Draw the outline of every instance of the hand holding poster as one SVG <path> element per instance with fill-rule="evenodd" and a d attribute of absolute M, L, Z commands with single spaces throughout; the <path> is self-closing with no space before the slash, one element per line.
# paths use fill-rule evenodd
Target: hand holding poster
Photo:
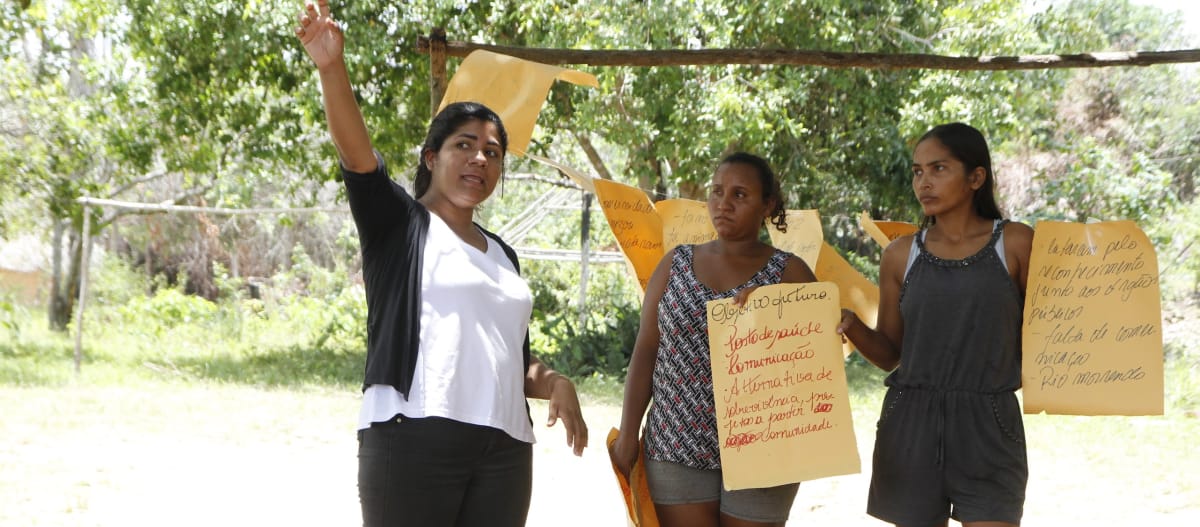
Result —
<path fill-rule="evenodd" d="M 1132 221 L 1090 223 L 1038 222 L 1034 235 L 1024 311 L 1022 376 L 1025 412 L 1082 415 L 1161 415 L 1163 411 L 1163 368 L 1161 311 L 1157 260 L 1153 245 Z"/>
<path fill-rule="evenodd" d="M 852 421 L 841 344 L 835 329 L 840 317 L 838 290 L 834 283 L 818 283 L 768 285 L 755 290 L 741 308 L 735 307 L 730 299 L 708 302 L 708 320 L 713 382 L 724 483 L 726 489 L 759 488 L 861 471 Z"/>
<path fill-rule="evenodd" d="M 823 231 L 817 210 L 788 210 L 787 215 L 787 232 L 781 232 L 768 222 L 768 232 L 774 246 L 797 255 L 809 265 L 819 281 L 837 283 L 842 307 L 856 312 L 864 322 L 874 326 L 877 315 L 879 299 L 878 287 L 861 274 L 831 246 L 823 240 Z M 855 348 L 847 341 L 843 346 L 843 355 L 848 357 Z"/>

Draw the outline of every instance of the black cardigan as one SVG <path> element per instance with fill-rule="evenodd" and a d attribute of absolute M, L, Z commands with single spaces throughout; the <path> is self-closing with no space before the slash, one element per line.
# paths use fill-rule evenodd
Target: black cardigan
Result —
<path fill-rule="evenodd" d="M 430 211 L 389 177 L 385 163 L 376 152 L 377 168 L 371 173 L 357 173 L 341 168 L 352 215 L 359 235 L 367 306 L 367 351 L 363 389 L 372 384 L 390 384 L 407 399 L 411 388 L 419 347 L 421 298 L 421 265 L 424 244 L 430 221 Z M 481 231 L 499 244 L 519 274 L 520 268 L 515 251 L 495 234 L 477 225 Z M 524 368 L 526 372 L 531 364 L 528 332 L 523 343 Z"/>

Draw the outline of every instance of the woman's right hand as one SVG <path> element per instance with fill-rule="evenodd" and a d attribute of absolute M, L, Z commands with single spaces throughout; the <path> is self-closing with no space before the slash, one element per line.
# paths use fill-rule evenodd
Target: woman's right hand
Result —
<path fill-rule="evenodd" d="M 634 464 L 639 454 L 639 442 L 636 433 L 627 433 L 624 431 L 620 431 L 616 439 L 610 448 L 610 455 L 613 463 L 617 469 L 628 481 Z"/>
<path fill-rule="evenodd" d="M 343 60 L 344 39 L 341 28 L 331 15 L 328 0 L 318 0 L 319 8 L 311 3 L 307 3 L 299 18 L 299 26 L 295 32 L 310 57 L 319 70 Z"/>
<path fill-rule="evenodd" d="M 842 315 L 839 323 L 836 328 L 836 333 L 841 336 L 845 341 L 845 333 L 859 320 L 855 312 L 851 310 L 843 308 L 841 311 Z"/>

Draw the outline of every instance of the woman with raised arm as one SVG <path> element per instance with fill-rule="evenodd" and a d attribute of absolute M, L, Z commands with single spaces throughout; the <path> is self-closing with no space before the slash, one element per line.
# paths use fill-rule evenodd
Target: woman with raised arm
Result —
<path fill-rule="evenodd" d="M 801 258 L 759 241 L 766 220 L 786 231 L 786 210 L 779 182 L 766 160 L 748 153 L 734 153 L 719 162 L 711 181 L 707 208 L 718 239 L 699 245 L 681 245 L 667 252 L 652 275 L 646 288 L 639 331 L 627 373 L 619 434 L 610 450 L 615 465 L 627 478 L 638 455 L 643 416 L 650 407 L 644 432 L 646 478 L 659 523 L 665 527 L 768 527 L 785 525 L 799 484 L 729 491 L 723 488 L 708 335 L 706 302 L 733 297 L 735 303 L 744 303 L 750 291 L 760 286 L 782 283 L 815 282 L 814 274 Z"/>
<path fill-rule="evenodd" d="M 433 119 L 420 152 L 412 196 L 390 178 L 382 157 L 375 152 L 350 84 L 343 53 L 343 35 L 325 0 L 304 6 L 296 33 L 319 73 L 329 130 L 340 159 L 347 196 L 360 239 L 368 310 L 368 346 L 359 425 L 359 490 L 364 526 L 523 526 L 531 500 L 533 432 L 526 397 L 549 399 L 548 427 L 562 418 L 568 442 L 579 456 L 589 440 L 573 383 L 530 355 L 527 332 L 532 306 L 531 290 L 520 276 L 516 253 L 502 240 L 472 221 L 476 207 L 489 197 L 502 175 L 508 137 L 498 115 L 479 103 L 451 103 Z"/>
<path fill-rule="evenodd" d="M 845 311 L 838 331 L 848 337 L 868 361 L 890 372 L 876 437 L 867 513 L 902 527 L 946 526 L 950 517 L 969 527 L 1018 526 L 1022 516 L 1028 472 L 1021 411 L 1015 393 L 1021 382 L 1021 333 L 1023 305 L 1033 231 L 1028 226 L 1003 219 L 994 199 L 994 177 L 987 144 L 980 131 L 959 122 L 935 127 L 920 138 L 912 157 L 912 188 L 925 214 L 920 232 L 894 240 L 884 251 L 880 266 L 880 302 L 876 329 L 868 328 L 852 311 Z"/>

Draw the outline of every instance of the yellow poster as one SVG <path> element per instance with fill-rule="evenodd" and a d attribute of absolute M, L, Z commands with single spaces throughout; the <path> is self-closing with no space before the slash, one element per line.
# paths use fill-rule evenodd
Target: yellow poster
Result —
<path fill-rule="evenodd" d="M 893 240 L 905 235 L 914 233 L 918 231 L 919 227 L 911 223 L 890 221 L 881 221 L 873 220 L 865 210 L 859 215 L 859 225 L 868 235 L 882 247 L 886 247 Z"/>
<path fill-rule="evenodd" d="M 806 210 L 788 210 L 786 214 L 787 232 L 780 232 L 772 222 L 767 222 L 768 232 L 772 243 L 775 247 L 792 253 L 799 257 L 815 270 L 816 264 L 820 254 L 820 249 L 823 242 L 823 230 L 817 210 L 810 209 Z"/>
<path fill-rule="evenodd" d="M 658 527 L 659 524 L 653 502 L 650 496 L 648 485 L 645 474 L 645 457 L 643 448 L 640 443 L 638 456 L 635 460 L 628 479 L 620 472 L 611 457 L 611 449 L 619 433 L 618 429 L 611 428 L 606 441 L 606 445 L 610 453 L 610 462 L 626 505 L 629 522 L 633 527 Z"/>
<path fill-rule="evenodd" d="M 461 101 L 472 101 L 481 103 L 489 107 L 501 117 L 508 135 L 508 151 L 519 156 L 524 155 L 531 138 L 538 114 L 554 81 L 561 80 L 583 86 L 598 87 L 597 79 L 591 74 L 525 60 L 484 50 L 477 50 L 468 55 L 462 62 L 451 79 L 439 107 L 439 111 L 449 103 Z"/>
<path fill-rule="evenodd" d="M 654 206 L 644 192 L 632 186 L 603 179 L 594 179 L 597 199 L 604 213 L 608 223 L 624 254 L 635 272 L 640 288 L 644 292 L 650 277 L 664 254 L 662 221 Z"/>
<path fill-rule="evenodd" d="M 1025 412 L 1078 415 L 1161 415 L 1163 411 L 1163 355 L 1161 309 L 1156 251 L 1144 233 L 1133 222 L 1121 221 L 1084 224 L 1044 221 L 1036 224 L 1024 307 L 1022 376 Z"/>
<path fill-rule="evenodd" d="M 836 283 L 839 287 L 841 298 L 841 307 L 854 311 L 863 322 L 869 326 L 874 327 L 877 319 L 879 300 L 879 287 L 866 278 L 827 243 L 822 243 L 819 257 L 813 271 L 818 280 Z"/>
<path fill-rule="evenodd" d="M 717 236 L 708 212 L 707 203 L 688 199 L 667 199 L 655 203 L 655 207 L 662 221 L 663 229 L 663 244 L 664 254 L 679 245 L 689 244 L 698 245 L 714 240 Z"/>
<path fill-rule="evenodd" d="M 859 472 L 861 468 L 853 426 L 840 339 L 834 330 L 840 319 L 838 288 L 835 284 L 821 282 L 802 284 L 780 284 L 758 288 L 752 293 L 743 307 L 737 309 L 728 298 L 707 303 L 711 360 L 724 484 L 727 490 L 765 487 Z"/>

